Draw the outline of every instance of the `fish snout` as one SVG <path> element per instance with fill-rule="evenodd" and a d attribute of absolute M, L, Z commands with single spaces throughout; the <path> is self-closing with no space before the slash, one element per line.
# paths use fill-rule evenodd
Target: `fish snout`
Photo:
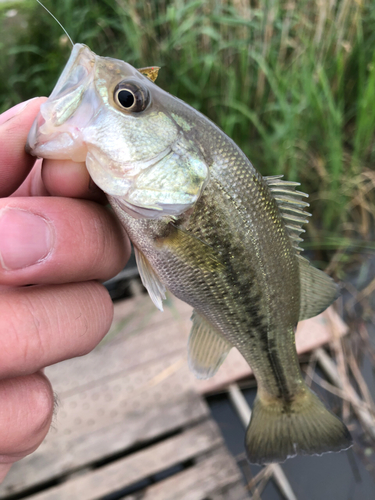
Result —
<path fill-rule="evenodd" d="M 28 153 L 38 157 L 60 159 L 71 159 L 75 161 L 85 161 L 87 153 L 83 138 L 83 131 L 90 123 L 99 110 L 101 103 L 100 97 L 97 95 L 94 84 L 95 55 L 86 47 L 80 44 L 76 44 L 67 65 L 57 83 L 48 100 L 41 105 L 40 111 L 33 124 L 29 133 L 26 148 Z"/>

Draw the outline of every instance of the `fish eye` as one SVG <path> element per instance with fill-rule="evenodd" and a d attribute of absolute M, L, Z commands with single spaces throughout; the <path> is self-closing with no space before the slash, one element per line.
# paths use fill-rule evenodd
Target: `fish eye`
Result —
<path fill-rule="evenodd" d="M 117 105 L 121 108 L 127 111 L 135 112 L 139 112 L 144 111 L 148 107 L 150 100 L 150 95 L 148 89 L 144 87 L 137 82 L 133 82 L 128 80 L 124 80 L 117 84 L 114 90 L 114 99 Z"/>

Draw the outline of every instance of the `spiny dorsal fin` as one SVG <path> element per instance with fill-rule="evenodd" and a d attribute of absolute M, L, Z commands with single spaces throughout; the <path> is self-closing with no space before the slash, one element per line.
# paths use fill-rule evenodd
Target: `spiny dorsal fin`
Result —
<path fill-rule="evenodd" d="M 272 176 L 264 177 L 273 196 L 276 201 L 292 242 L 297 254 L 304 250 L 298 244 L 304 240 L 300 238 L 300 234 L 305 231 L 301 226 L 309 221 L 307 218 L 312 215 L 303 210 L 310 205 L 301 199 L 309 196 L 302 192 L 296 190 L 296 187 L 301 183 L 282 180 L 283 175 Z"/>
<path fill-rule="evenodd" d="M 212 377 L 217 371 L 225 359 L 232 346 L 224 337 L 209 324 L 209 322 L 200 315 L 194 309 L 192 317 L 193 324 L 189 338 L 188 345 L 188 362 L 191 370 L 198 379 L 206 379 Z"/>
<path fill-rule="evenodd" d="M 138 71 L 147 77 L 153 82 L 157 79 L 158 73 L 160 69 L 160 67 L 154 66 L 152 67 L 139 68 Z"/>
<path fill-rule="evenodd" d="M 338 298 L 340 294 L 338 285 L 328 275 L 312 266 L 309 261 L 301 256 L 297 256 L 299 265 L 300 277 L 300 314 L 299 321 L 316 316 L 322 312 L 333 302 Z"/>
<path fill-rule="evenodd" d="M 166 299 L 165 294 L 166 288 L 160 280 L 156 275 L 153 269 L 147 259 L 141 251 L 134 246 L 135 257 L 141 280 L 143 284 L 147 290 L 151 299 L 159 310 L 163 311 L 162 301 Z"/>

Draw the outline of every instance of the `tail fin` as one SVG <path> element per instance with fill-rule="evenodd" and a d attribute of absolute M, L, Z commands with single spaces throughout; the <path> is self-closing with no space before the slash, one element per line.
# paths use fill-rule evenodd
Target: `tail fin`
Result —
<path fill-rule="evenodd" d="M 249 426 L 246 435 L 246 449 L 248 460 L 252 463 L 261 464 L 271 462 L 280 462 L 298 454 L 321 454 L 327 452 L 344 450 L 351 446 L 352 440 L 349 432 L 345 425 L 331 412 L 327 410 L 317 396 L 307 388 L 291 402 L 287 404 L 279 399 L 265 400 L 258 396 L 255 401 Z"/>

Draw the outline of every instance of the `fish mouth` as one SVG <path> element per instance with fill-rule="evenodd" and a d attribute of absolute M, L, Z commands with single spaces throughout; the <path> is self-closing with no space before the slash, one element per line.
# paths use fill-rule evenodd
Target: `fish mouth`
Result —
<path fill-rule="evenodd" d="M 62 132 L 62 131 L 47 133 L 43 132 L 43 127 L 46 122 L 40 113 L 35 120 L 29 132 L 27 142 L 25 148 L 26 153 L 30 154 L 39 158 L 46 158 L 64 160 L 72 160 L 78 162 L 84 162 L 87 155 L 87 148 L 83 141 L 79 130 L 74 134 L 69 131 Z"/>
<path fill-rule="evenodd" d="M 94 84 L 95 69 L 97 57 L 89 48 L 82 44 L 75 44 L 69 59 L 56 85 L 48 99 L 41 106 L 40 111 L 31 128 L 27 139 L 26 150 L 29 154 L 39 157 L 55 159 L 71 159 L 75 161 L 85 161 L 87 150 L 83 137 L 83 131 L 90 123 L 98 113 L 101 105 L 100 99 L 96 92 Z"/>

